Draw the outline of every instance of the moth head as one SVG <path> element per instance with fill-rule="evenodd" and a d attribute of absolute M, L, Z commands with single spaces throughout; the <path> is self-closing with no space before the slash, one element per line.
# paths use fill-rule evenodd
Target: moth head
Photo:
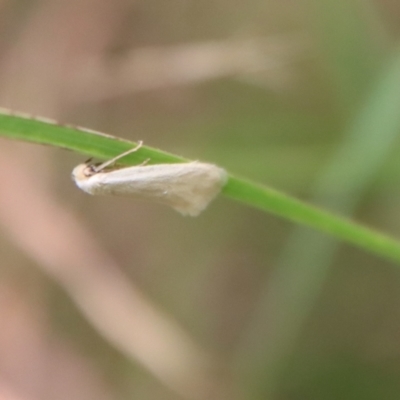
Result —
<path fill-rule="evenodd" d="M 95 166 L 86 162 L 75 167 L 72 172 L 72 179 L 75 181 L 83 181 L 87 179 L 97 173 Z"/>

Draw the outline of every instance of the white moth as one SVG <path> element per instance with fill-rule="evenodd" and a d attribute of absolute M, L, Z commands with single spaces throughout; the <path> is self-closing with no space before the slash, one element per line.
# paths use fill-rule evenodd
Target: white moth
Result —
<path fill-rule="evenodd" d="M 184 215 L 197 216 L 217 195 L 227 180 L 227 174 L 225 170 L 214 165 L 195 161 L 195 162 L 172 164 L 141 165 L 121 168 L 110 168 L 117 160 L 139 149 L 143 143 L 140 142 L 138 146 L 114 158 L 99 165 L 87 163 L 78 165 L 72 172 L 72 178 L 80 189 L 92 195 L 131 195 L 139 198 L 150 199 L 170 206 Z"/>

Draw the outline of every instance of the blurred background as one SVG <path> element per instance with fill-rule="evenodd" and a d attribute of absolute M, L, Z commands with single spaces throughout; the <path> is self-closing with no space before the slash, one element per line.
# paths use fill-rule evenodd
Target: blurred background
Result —
<path fill-rule="evenodd" d="M 69 151 L 0 139 L 0 400 L 229 399 L 398 399 L 400 395 L 400 279 L 398 265 L 220 196 L 199 218 L 184 218 L 168 208 L 127 198 L 92 198 L 75 188 L 69 173 L 84 158 Z M 399 2 L 387 0 L 227 1 L 84 0 L 0 1 L 0 106 L 102 131 L 191 158 L 216 163 L 229 171 L 322 206 L 399 238 L 400 228 L 399 144 L 400 122 Z"/>

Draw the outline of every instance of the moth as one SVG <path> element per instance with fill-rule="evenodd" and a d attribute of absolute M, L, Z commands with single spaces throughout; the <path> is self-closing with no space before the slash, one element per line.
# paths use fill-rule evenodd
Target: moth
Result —
<path fill-rule="evenodd" d="M 168 164 L 142 165 L 126 167 L 116 167 L 115 162 L 128 154 L 138 150 L 142 145 L 141 141 L 137 146 L 99 165 L 88 162 L 79 165 L 72 170 L 72 177 L 78 187 L 89 194 L 96 195 L 123 195 L 152 200 L 169 206 L 184 215 L 196 216 L 202 212 L 221 190 L 227 180 L 227 174 L 225 170 L 212 164 L 204 163 L 196 161 L 192 162 Z"/>

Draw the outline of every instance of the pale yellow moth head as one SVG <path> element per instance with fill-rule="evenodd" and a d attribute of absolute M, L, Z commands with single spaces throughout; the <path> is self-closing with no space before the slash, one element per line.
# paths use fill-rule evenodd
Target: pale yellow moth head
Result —
<path fill-rule="evenodd" d="M 87 179 L 96 173 L 94 166 L 86 163 L 77 166 L 73 169 L 72 173 L 72 177 L 74 181 L 83 181 Z"/>

